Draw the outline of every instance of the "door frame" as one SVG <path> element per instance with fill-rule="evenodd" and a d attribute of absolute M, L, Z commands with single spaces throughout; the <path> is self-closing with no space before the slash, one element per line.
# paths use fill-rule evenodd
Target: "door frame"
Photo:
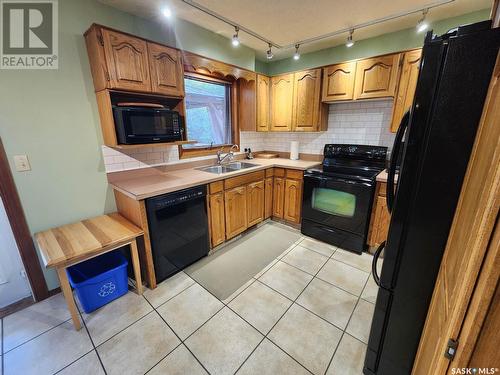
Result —
<path fill-rule="evenodd" d="M 31 234 L 29 230 L 22 206 L 9 164 L 8 159 L 0 136 L 0 181 L 3 181 L 0 185 L 0 197 L 3 201 L 5 209 L 21 258 L 23 264 L 32 290 L 35 301 L 40 301 L 49 297 L 49 292 L 47 286 Z"/>

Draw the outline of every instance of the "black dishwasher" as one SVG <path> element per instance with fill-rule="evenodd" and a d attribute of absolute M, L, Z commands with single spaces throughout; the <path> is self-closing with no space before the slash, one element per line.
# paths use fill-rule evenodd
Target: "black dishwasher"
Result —
<path fill-rule="evenodd" d="M 206 202 L 206 185 L 192 188 L 147 199 L 146 204 L 156 279 L 158 283 L 184 268 L 199 259 L 207 255 L 209 251 L 209 238 Z"/>

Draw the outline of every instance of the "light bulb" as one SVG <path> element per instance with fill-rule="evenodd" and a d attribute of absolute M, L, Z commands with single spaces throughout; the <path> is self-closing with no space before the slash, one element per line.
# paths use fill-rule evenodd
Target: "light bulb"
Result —
<path fill-rule="evenodd" d="M 161 12 L 164 17 L 169 18 L 172 16 L 172 13 L 170 9 L 165 7 L 166 8 L 163 8 Z"/>
<path fill-rule="evenodd" d="M 300 55 L 298 51 L 299 47 L 299 44 L 295 45 L 295 52 L 293 56 L 294 61 L 295 60 L 299 60 L 300 59 Z"/>
<path fill-rule="evenodd" d="M 238 35 L 239 31 L 239 29 L 236 25 L 235 28 L 235 33 L 232 38 L 232 45 L 235 47 L 239 46 L 240 43 Z"/>
<path fill-rule="evenodd" d="M 353 36 L 354 30 L 355 29 L 351 29 L 347 38 L 345 46 L 349 48 L 353 46 L 354 44 Z"/>
<path fill-rule="evenodd" d="M 272 59 L 274 56 L 272 52 L 272 46 L 270 43 L 268 44 L 269 48 L 266 53 L 266 56 L 268 60 Z"/>
<path fill-rule="evenodd" d="M 426 22 L 426 17 L 428 10 L 429 9 L 424 9 L 422 12 L 422 17 L 418 22 L 416 28 L 418 33 L 420 33 L 428 29 L 429 25 L 427 21 Z"/>

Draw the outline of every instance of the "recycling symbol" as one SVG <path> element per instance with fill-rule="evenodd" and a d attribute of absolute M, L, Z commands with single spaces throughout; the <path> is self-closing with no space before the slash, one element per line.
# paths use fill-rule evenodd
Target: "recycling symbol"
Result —
<path fill-rule="evenodd" d="M 113 282 L 110 281 L 102 285 L 98 293 L 99 296 L 102 297 L 106 297 L 115 292 L 116 286 Z"/>

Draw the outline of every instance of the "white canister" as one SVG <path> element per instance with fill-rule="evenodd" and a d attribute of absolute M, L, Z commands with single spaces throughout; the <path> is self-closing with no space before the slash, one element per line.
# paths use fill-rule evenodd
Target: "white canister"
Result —
<path fill-rule="evenodd" d="M 299 158 L 299 142 L 297 141 L 291 141 L 290 148 L 290 159 L 293 160 L 298 160 Z"/>

